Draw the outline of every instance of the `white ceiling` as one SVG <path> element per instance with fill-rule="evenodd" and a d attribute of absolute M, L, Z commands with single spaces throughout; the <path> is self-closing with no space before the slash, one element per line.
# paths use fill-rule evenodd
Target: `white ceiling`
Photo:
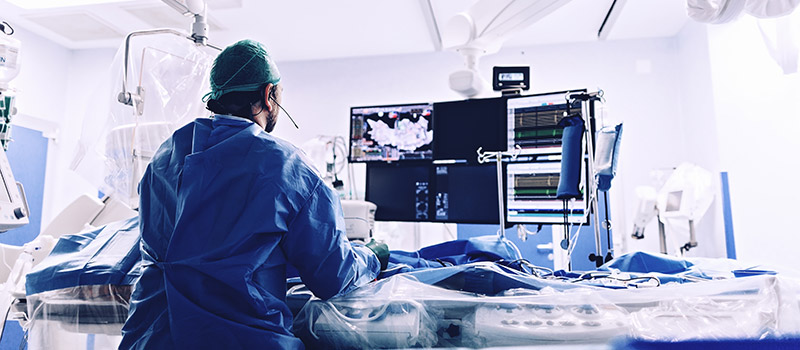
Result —
<path fill-rule="evenodd" d="M 244 37 L 264 42 L 278 61 L 304 60 L 430 52 L 437 50 L 436 29 L 441 28 L 453 15 L 470 7 L 477 0 L 401 0 L 387 1 L 365 0 L 297 0 L 293 1 L 265 0 L 209 0 L 210 43 L 223 47 Z M 0 19 L 9 22 L 19 30 L 28 30 L 71 49 L 118 47 L 126 32 L 157 27 L 189 28 L 193 19 L 182 16 L 159 0 L 135 0 L 103 5 L 95 5 L 43 10 L 23 10 L 5 1 L 0 0 Z M 525 47 L 549 44 L 596 41 L 598 31 L 613 0 L 562 0 L 568 3 L 507 41 L 504 47 Z M 681 0 L 632 0 L 623 2 L 622 10 L 607 40 L 675 36 L 686 22 L 685 2 Z M 434 17 L 428 17 L 425 8 L 429 3 Z"/>

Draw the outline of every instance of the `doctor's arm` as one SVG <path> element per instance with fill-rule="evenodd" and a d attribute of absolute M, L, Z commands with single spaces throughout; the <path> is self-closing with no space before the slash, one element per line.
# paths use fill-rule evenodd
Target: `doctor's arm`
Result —
<path fill-rule="evenodd" d="M 380 271 L 380 263 L 376 255 L 367 246 L 351 245 L 346 238 L 344 221 L 340 202 L 333 191 L 320 182 L 290 224 L 282 245 L 289 262 L 297 268 L 301 278 L 308 288 L 319 298 L 327 299 L 336 295 L 346 293 L 375 279 Z"/>

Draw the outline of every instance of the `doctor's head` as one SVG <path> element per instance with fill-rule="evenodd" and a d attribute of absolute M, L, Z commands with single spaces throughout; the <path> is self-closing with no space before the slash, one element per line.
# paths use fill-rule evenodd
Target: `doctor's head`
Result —
<path fill-rule="evenodd" d="M 260 43 L 249 40 L 242 40 L 226 48 L 215 59 L 210 75 L 211 92 L 207 96 L 207 108 L 215 113 L 241 117 L 251 120 L 262 127 L 266 132 L 271 132 L 276 125 L 281 97 L 282 88 L 280 84 L 280 74 L 275 63 Z"/>

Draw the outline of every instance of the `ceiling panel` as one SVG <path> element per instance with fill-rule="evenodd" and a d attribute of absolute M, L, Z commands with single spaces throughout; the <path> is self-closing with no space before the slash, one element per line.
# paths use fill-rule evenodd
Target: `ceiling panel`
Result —
<path fill-rule="evenodd" d="M 677 35 L 689 19 L 686 10 L 686 2 L 673 0 L 651 0 L 645 1 L 629 0 L 626 3 L 613 29 L 609 35 L 609 40 L 655 37 L 669 37 Z"/>
<path fill-rule="evenodd" d="M 153 28 L 176 28 L 189 30 L 193 19 L 190 17 L 186 17 L 169 7 L 165 6 L 156 6 L 138 7 L 127 7 L 124 10 Z M 211 17 L 208 21 L 210 31 L 216 32 L 224 29 L 215 23 L 217 22 Z"/>
<path fill-rule="evenodd" d="M 107 24 L 91 15 L 86 13 L 59 13 L 61 14 L 40 15 L 24 16 L 27 20 L 37 25 L 52 31 L 54 35 L 58 35 L 65 39 L 72 41 L 86 41 L 122 38 L 123 34 Z"/>
<path fill-rule="evenodd" d="M 344 2 L 334 1 L 267 1 L 250 1 L 245 3 L 246 13 L 231 11 L 215 13 L 216 18 L 225 26 L 239 29 L 220 33 L 210 41 L 227 44 L 242 38 L 252 38 L 263 42 L 274 49 L 277 54 L 277 59 L 292 60 L 400 54 L 404 53 L 434 51 L 433 45 L 418 1 L 389 1 L 353 0 Z"/>
<path fill-rule="evenodd" d="M 243 0 L 207 0 L 208 8 L 212 11 L 216 10 L 231 9 L 237 9 L 243 7 Z"/>
<path fill-rule="evenodd" d="M 550 44 L 596 41 L 598 31 L 613 0 L 573 0 L 548 16 L 520 32 L 505 43 L 507 47 L 521 47 Z"/>
<path fill-rule="evenodd" d="M 247 38 L 264 42 L 279 60 L 308 60 L 430 52 L 437 49 L 423 9 L 429 2 L 438 27 L 442 28 L 456 13 L 467 10 L 479 0 L 412 0 L 390 1 L 360 0 L 335 1 L 235 0 L 209 0 L 209 42 L 222 46 Z M 186 30 L 191 26 L 192 18 L 182 16 L 159 0 L 133 0 L 114 4 L 71 7 L 68 14 L 61 10 L 24 10 L 0 0 L 0 9 L 3 19 L 72 49 L 119 46 L 123 35 L 135 30 L 170 27 Z M 562 0 L 568 3 L 548 16 L 506 40 L 505 47 L 524 47 L 547 44 L 595 41 L 598 30 L 612 0 Z M 687 20 L 684 0 L 628 0 L 625 5 L 607 40 L 655 37 L 668 37 L 677 34 Z M 520 3 L 536 0 L 515 0 Z"/>

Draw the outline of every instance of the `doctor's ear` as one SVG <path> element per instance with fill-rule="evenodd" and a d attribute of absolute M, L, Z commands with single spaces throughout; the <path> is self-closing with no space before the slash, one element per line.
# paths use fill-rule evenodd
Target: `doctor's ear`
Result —
<path fill-rule="evenodd" d="M 269 84 L 262 85 L 261 92 L 262 103 L 266 106 L 268 101 L 273 98 L 275 88 L 274 84 L 268 83 Z"/>

